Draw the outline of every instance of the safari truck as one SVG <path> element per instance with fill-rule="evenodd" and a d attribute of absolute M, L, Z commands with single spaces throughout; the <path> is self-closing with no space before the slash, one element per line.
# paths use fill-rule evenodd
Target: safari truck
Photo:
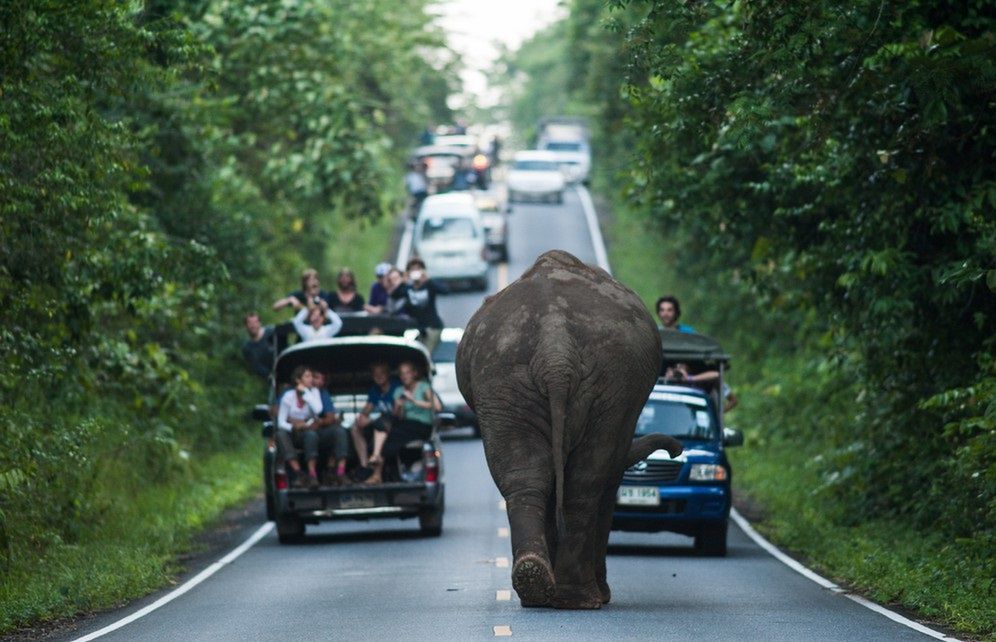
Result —
<path fill-rule="evenodd" d="M 433 432 L 429 439 L 412 441 L 406 444 L 395 460 L 385 462 L 383 483 L 369 485 L 352 479 L 358 463 L 350 443 L 347 483 L 304 488 L 293 484 L 292 472 L 285 462 L 279 460 L 275 441 L 276 427 L 270 406 L 262 405 L 253 410 L 254 417 L 261 420 L 264 443 L 263 470 L 267 517 L 275 521 L 279 542 L 288 543 L 302 539 L 307 525 L 329 520 L 365 520 L 383 518 L 417 518 L 421 532 L 435 537 L 442 533 L 445 491 L 441 448 L 435 419 Z M 340 430 L 348 430 L 367 400 L 367 393 L 374 384 L 371 373 L 372 363 L 386 362 L 394 375 L 400 362 L 412 362 L 430 384 L 433 371 L 430 355 L 422 344 L 408 337 L 378 334 L 321 339 L 292 345 L 281 352 L 276 359 L 272 375 L 273 399 L 289 386 L 293 370 L 302 365 L 328 373 L 327 385 L 338 413 L 342 415 Z M 325 458 L 319 456 L 319 468 Z M 319 469 L 319 480 L 325 477 Z"/>
<path fill-rule="evenodd" d="M 625 471 L 618 493 L 612 528 L 616 530 L 652 532 L 669 531 L 694 537 L 694 547 L 705 555 L 725 556 L 727 548 L 727 526 L 732 499 L 731 490 L 732 470 L 725 453 L 725 448 L 743 445 L 743 436 L 739 431 L 723 426 L 724 373 L 730 368 L 730 358 L 716 341 L 703 335 L 662 330 L 663 361 L 660 376 L 638 419 L 634 438 L 654 433 L 664 433 L 682 441 L 684 452 L 672 459 L 665 450 L 658 450 Z"/>

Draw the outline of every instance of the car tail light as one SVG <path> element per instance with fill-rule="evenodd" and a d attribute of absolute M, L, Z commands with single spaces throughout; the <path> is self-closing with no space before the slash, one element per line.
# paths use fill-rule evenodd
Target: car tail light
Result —
<path fill-rule="evenodd" d="M 436 483 L 439 479 L 439 460 L 441 453 L 437 450 L 427 448 L 423 450 L 425 457 L 425 481 L 428 483 Z"/>
<path fill-rule="evenodd" d="M 275 486 L 277 490 L 287 490 L 289 486 L 287 473 L 283 470 L 275 472 Z"/>

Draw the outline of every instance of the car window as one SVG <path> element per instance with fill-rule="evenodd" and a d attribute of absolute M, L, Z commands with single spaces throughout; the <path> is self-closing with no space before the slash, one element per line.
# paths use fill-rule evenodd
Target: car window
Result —
<path fill-rule="evenodd" d="M 457 346 L 458 346 L 457 342 L 441 341 L 432 352 L 432 360 L 436 363 L 450 363 L 455 362 Z"/>
<path fill-rule="evenodd" d="M 558 167 L 557 163 L 553 161 L 539 160 L 520 160 L 514 162 L 514 169 L 521 171 L 557 171 Z"/>
<path fill-rule="evenodd" d="M 692 439 L 712 439 L 715 422 L 711 409 L 705 400 L 697 397 L 681 395 L 660 395 L 655 393 L 644 407 L 637 421 L 636 436 L 658 433 L 666 434 L 677 438 Z"/>
<path fill-rule="evenodd" d="M 423 241 L 430 241 L 477 238 L 477 230 L 472 220 L 465 217 L 432 217 L 425 219 L 421 229 L 421 237 Z"/>
<path fill-rule="evenodd" d="M 578 143 L 566 142 L 550 142 L 545 145 L 545 149 L 550 151 L 573 152 L 580 151 L 582 146 Z"/>

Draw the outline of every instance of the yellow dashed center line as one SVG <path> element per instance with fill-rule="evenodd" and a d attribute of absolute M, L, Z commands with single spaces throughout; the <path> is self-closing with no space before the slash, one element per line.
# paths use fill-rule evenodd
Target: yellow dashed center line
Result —
<path fill-rule="evenodd" d="M 509 529 L 506 527 L 502 527 L 497 529 L 497 536 L 500 538 L 508 538 L 509 536 Z"/>
<path fill-rule="evenodd" d="M 497 290 L 499 291 L 505 288 L 508 284 L 508 263 L 500 263 L 497 268 Z"/>
<path fill-rule="evenodd" d="M 509 568 L 509 561 L 507 557 L 499 557 L 495 559 L 495 566 L 498 568 Z"/>
<path fill-rule="evenodd" d="M 508 637 L 512 636 L 512 633 L 510 627 L 506 625 L 497 625 L 493 627 L 494 635 L 496 637 Z"/>
<path fill-rule="evenodd" d="M 507 511 L 507 505 L 506 501 L 503 499 L 498 501 L 498 508 L 503 511 Z"/>
<path fill-rule="evenodd" d="M 496 601 L 511 601 L 511 590 L 496 590 Z"/>

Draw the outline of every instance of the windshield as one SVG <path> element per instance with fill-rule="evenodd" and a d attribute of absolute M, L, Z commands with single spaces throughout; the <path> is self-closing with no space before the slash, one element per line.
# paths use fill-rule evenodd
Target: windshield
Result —
<path fill-rule="evenodd" d="M 448 218 L 434 217 L 425 220 L 421 232 L 422 241 L 455 240 L 473 238 L 477 238 L 477 231 L 472 220 L 465 217 L 452 217 Z"/>
<path fill-rule="evenodd" d="M 441 341 L 432 352 L 432 360 L 436 363 L 450 363 L 455 362 L 456 353 L 458 344 L 457 342 Z"/>
<path fill-rule="evenodd" d="M 558 164 L 552 161 L 538 160 L 521 160 L 514 163 L 514 169 L 521 171 L 558 171 Z"/>
<path fill-rule="evenodd" d="M 581 150 L 581 146 L 580 143 L 566 142 L 550 142 L 545 145 L 545 149 L 552 151 L 567 152 L 576 152 Z"/>
<path fill-rule="evenodd" d="M 705 399 L 696 396 L 670 393 L 655 393 L 651 396 L 638 418 L 635 437 L 656 433 L 666 434 L 677 438 L 707 440 L 713 438 L 715 421 L 712 412 Z"/>

